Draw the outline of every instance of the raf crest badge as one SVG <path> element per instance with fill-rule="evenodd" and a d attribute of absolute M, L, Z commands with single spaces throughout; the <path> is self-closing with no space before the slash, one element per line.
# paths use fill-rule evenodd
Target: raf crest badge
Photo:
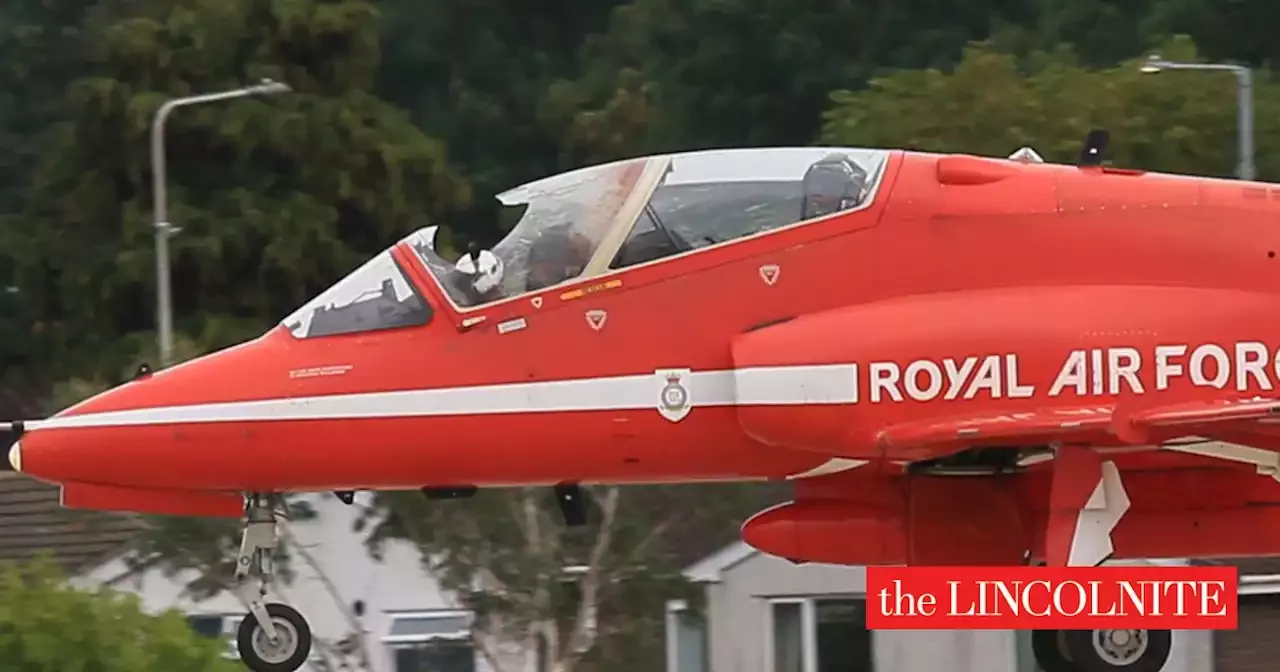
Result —
<path fill-rule="evenodd" d="M 660 369 L 655 372 L 655 377 L 661 385 L 658 395 L 658 410 L 663 417 L 672 422 L 678 422 L 688 415 L 691 409 L 690 393 L 688 387 L 691 371 L 687 369 Z"/>

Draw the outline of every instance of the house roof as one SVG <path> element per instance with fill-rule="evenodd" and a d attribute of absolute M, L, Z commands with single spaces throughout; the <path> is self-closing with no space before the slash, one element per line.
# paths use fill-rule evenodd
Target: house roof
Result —
<path fill-rule="evenodd" d="M 686 568 L 683 573 L 687 580 L 698 583 L 717 583 L 721 581 L 722 573 L 760 552 L 742 541 L 736 541 L 722 548 L 710 555 Z"/>
<path fill-rule="evenodd" d="M 1242 595 L 1264 595 L 1280 594 L 1280 558 L 1229 558 L 1210 560 L 1195 560 L 1192 564 L 1203 565 L 1223 565 L 1236 566 L 1238 573 L 1238 593 Z"/>
<path fill-rule="evenodd" d="M 1280 575 L 1280 558 L 1225 558 L 1210 560 L 1195 560 L 1192 564 L 1201 565 L 1224 565 L 1235 566 L 1241 576 L 1272 575 Z"/>
<path fill-rule="evenodd" d="M 141 519 L 131 515 L 62 508 L 60 488 L 11 471 L 1 471 L 0 476 L 0 561 L 25 561 L 43 554 L 51 555 L 67 573 L 76 573 L 118 551 L 142 529 Z M 46 409 L 41 408 L 45 394 L 38 390 L 7 387 L 0 387 L 0 418 L 41 417 Z M 0 449 L 7 450 L 17 438 L 13 433 L 6 433 L 0 440 Z"/>
<path fill-rule="evenodd" d="M 68 572 L 73 573 L 117 551 L 134 538 L 142 528 L 141 520 L 136 516 L 62 508 L 60 501 L 60 488 L 17 474 L 0 472 L 0 561 L 25 561 L 42 554 L 49 554 Z"/>

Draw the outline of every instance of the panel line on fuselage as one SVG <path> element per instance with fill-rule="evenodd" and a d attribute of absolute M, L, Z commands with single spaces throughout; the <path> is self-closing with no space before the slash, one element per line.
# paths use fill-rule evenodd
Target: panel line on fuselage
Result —
<path fill-rule="evenodd" d="M 171 424 L 385 418 L 658 409 L 667 380 L 657 373 L 461 387 L 376 392 L 155 407 L 64 416 L 28 423 L 28 430 L 38 430 Z M 684 379 L 691 407 L 781 405 L 850 404 L 857 402 L 857 367 L 853 363 L 749 368 L 690 372 Z"/>

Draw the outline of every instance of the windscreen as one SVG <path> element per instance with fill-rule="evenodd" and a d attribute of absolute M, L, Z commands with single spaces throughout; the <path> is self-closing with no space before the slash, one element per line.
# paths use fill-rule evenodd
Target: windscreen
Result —
<path fill-rule="evenodd" d="M 414 286 L 388 249 L 374 257 L 334 285 L 285 318 L 282 323 L 296 338 L 310 338 L 343 334 L 349 334 L 427 324 L 432 316 L 431 308 Z"/>
<path fill-rule="evenodd" d="M 630 219 L 623 212 L 633 196 L 649 159 L 638 159 L 592 167 L 559 175 L 522 186 L 498 195 L 498 199 L 507 207 L 522 211 L 518 223 L 491 251 L 502 263 L 501 281 L 495 286 L 478 292 L 472 275 L 458 272 L 456 265 L 440 257 L 433 244 L 434 230 L 429 228 L 410 235 L 406 241 L 457 305 L 462 308 L 478 306 L 564 283 L 580 276 L 606 237 L 617 227 L 630 226 Z"/>

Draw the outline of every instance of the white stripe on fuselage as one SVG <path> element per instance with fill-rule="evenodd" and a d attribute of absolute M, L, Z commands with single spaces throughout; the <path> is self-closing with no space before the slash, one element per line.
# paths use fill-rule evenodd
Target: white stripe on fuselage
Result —
<path fill-rule="evenodd" d="M 27 423 L 30 430 L 170 424 L 412 417 L 629 410 L 657 409 L 666 380 L 653 373 L 636 375 L 462 387 L 363 393 L 144 408 L 58 417 Z M 856 370 L 853 364 L 769 367 L 693 372 L 683 378 L 692 407 L 755 405 L 851 404 L 857 401 Z"/>

